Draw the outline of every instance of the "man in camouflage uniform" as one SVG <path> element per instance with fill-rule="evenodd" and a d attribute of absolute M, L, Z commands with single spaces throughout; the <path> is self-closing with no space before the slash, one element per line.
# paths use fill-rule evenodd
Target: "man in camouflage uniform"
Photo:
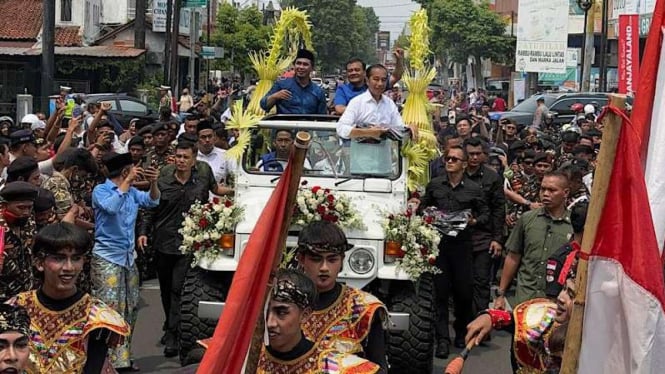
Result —
<path fill-rule="evenodd" d="M 552 170 L 552 162 L 549 154 L 540 152 L 533 157 L 533 174 L 529 175 L 518 173 L 512 178 L 520 177 L 520 181 L 511 181 L 511 184 L 520 184 L 519 191 L 515 191 L 523 198 L 523 201 L 515 202 L 516 201 L 509 202 L 507 217 L 508 226 L 512 227 L 521 216 L 526 211 L 540 207 L 540 186 L 543 176 L 548 172 Z M 525 157 L 525 163 L 529 160 Z"/>
<path fill-rule="evenodd" d="M 36 228 L 33 216 L 33 205 L 38 193 L 37 187 L 25 182 L 18 181 L 8 183 L 0 193 L 0 197 L 4 200 L 1 204 L 0 225 L 4 230 L 4 252 L 0 258 L 0 302 L 4 302 L 19 293 L 31 290 L 35 283 L 32 265 L 32 254 L 31 250 Z"/>
<path fill-rule="evenodd" d="M 169 141 L 169 127 L 167 123 L 163 122 L 152 125 L 153 143 L 153 147 L 146 152 L 146 159 L 150 166 L 154 167 L 160 170 L 165 166 L 169 164 L 173 164 L 175 159 L 175 148 Z"/>
<path fill-rule="evenodd" d="M 98 171 L 96 162 L 90 152 L 84 149 L 79 148 L 75 149 L 68 149 L 62 157 L 63 162 L 58 170 L 54 171 L 52 176 L 42 183 L 42 188 L 46 189 L 52 192 L 56 201 L 56 213 L 60 220 L 70 210 L 73 204 L 77 204 L 83 207 L 90 206 L 85 202 L 89 200 L 87 183 Z M 89 221 L 87 225 L 84 222 L 76 223 L 85 229 L 90 229 L 94 227 Z"/>
<path fill-rule="evenodd" d="M 574 158 L 573 153 L 574 147 L 578 144 L 579 140 L 579 133 L 572 131 L 568 131 L 563 134 L 561 140 L 561 145 L 556 152 L 556 156 L 555 169 L 559 168 L 570 161 Z"/>

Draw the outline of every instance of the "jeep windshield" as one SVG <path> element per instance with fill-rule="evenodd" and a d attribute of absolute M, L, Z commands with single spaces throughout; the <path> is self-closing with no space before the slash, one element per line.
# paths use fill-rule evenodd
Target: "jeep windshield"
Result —
<path fill-rule="evenodd" d="M 242 164 L 245 171 L 251 174 L 280 175 L 286 167 L 289 152 L 298 131 L 307 131 L 311 136 L 311 140 L 304 164 L 303 177 L 337 178 L 344 179 L 385 178 L 393 180 L 399 178 L 401 171 L 400 142 L 386 139 L 379 142 L 372 139 L 358 141 L 354 140 L 341 140 L 337 135 L 334 123 L 316 123 L 308 122 L 296 123 L 289 121 L 288 125 L 283 123 L 272 125 L 268 123 L 255 130 L 251 143 L 244 155 Z"/>

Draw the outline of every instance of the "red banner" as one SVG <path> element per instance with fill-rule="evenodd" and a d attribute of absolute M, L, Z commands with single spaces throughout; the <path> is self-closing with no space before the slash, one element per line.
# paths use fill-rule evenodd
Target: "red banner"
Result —
<path fill-rule="evenodd" d="M 636 13 L 629 15 L 619 15 L 619 22 L 618 49 L 618 87 L 619 93 L 626 94 L 633 94 L 637 89 L 639 74 L 639 17 Z"/>

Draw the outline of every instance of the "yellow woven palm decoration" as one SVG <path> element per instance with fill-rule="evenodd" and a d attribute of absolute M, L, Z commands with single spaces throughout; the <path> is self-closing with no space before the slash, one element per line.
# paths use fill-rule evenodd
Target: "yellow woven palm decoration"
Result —
<path fill-rule="evenodd" d="M 226 152 L 226 157 L 239 161 L 251 140 L 250 129 L 256 126 L 262 117 L 266 114 L 260 106 L 260 100 L 268 93 L 274 82 L 290 65 L 294 59 L 298 43 L 302 41 L 307 49 L 312 49 L 311 25 L 306 11 L 302 11 L 294 8 L 288 8 L 283 10 L 279 19 L 274 27 L 269 50 L 257 52 L 250 52 L 249 57 L 253 67 L 259 78 L 257 86 L 247 107 L 246 112 L 242 110 L 242 101 L 236 101 L 232 107 L 232 117 L 225 127 L 229 129 L 239 129 L 239 135 L 236 144 Z"/>
<path fill-rule="evenodd" d="M 262 116 L 251 113 L 249 110 L 243 111 L 243 100 L 236 100 L 231 107 L 231 117 L 225 124 L 226 129 L 235 129 L 239 130 L 239 135 L 236 141 L 237 143 L 225 153 L 225 157 L 229 159 L 235 160 L 239 163 L 245 150 L 250 143 L 251 139 L 250 129 L 257 126 L 262 117 Z"/>
<path fill-rule="evenodd" d="M 403 146 L 402 152 L 409 162 L 407 180 L 407 186 L 411 192 L 422 188 L 429 182 L 429 161 L 436 157 L 437 143 L 433 130 L 429 111 L 430 105 L 426 95 L 427 88 L 436 75 L 436 69 L 427 66 L 427 57 L 431 52 L 429 48 L 429 31 L 427 14 L 425 10 L 420 10 L 412 15 L 409 22 L 410 29 L 412 33 L 408 50 L 409 54 L 410 67 L 405 72 L 403 79 L 409 93 L 405 103 L 402 115 L 403 120 L 406 124 L 418 126 L 420 134 L 418 142 L 408 142 Z"/>

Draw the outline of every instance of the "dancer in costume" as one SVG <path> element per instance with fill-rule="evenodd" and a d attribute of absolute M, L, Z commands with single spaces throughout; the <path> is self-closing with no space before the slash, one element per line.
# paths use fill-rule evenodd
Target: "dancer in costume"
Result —
<path fill-rule="evenodd" d="M 0 373 L 22 373 L 26 368 L 29 361 L 29 357 L 30 351 L 29 347 L 30 325 L 30 319 L 25 309 L 18 307 L 5 304 L 0 304 Z"/>
<path fill-rule="evenodd" d="M 284 270 L 277 275 L 274 287 L 269 301 L 266 322 L 266 326 L 269 338 L 269 345 L 263 348 L 259 360 L 257 374 L 370 374 L 382 372 L 379 366 L 362 358 L 330 349 L 319 343 L 307 339 L 303 333 L 301 326 L 311 312 L 316 299 L 316 291 L 314 283 L 304 274 L 295 270 Z"/>
<path fill-rule="evenodd" d="M 297 259 L 299 264 L 310 279 L 315 283 L 319 296 L 318 301 L 313 306 L 313 311 L 303 323 L 304 334 L 316 343 L 345 352 L 357 354 L 377 364 L 387 371 L 387 366 L 385 347 L 385 323 L 387 310 L 383 303 L 373 295 L 337 282 L 337 277 L 342 268 L 344 253 L 352 248 L 343 232 L 338 225 L 325 221 L 314 221 L 304 228 L 299 234 Z"/>
<path fill-rule="evenodd" d="M 33 250 L 36 266 L 42 277 L 42 284 L 39 289 L 22 293 L 10 300 L 9 304 L 25 308 L 30 318 L 30 362 L 26 372 L 32 374 L 45 373 L 111 373 L 115 372 L 107 359 L 109 349 L 119 345 L 130 333 L 129 326 L 119 314 L 102 302 L 77 288 L 76 281 L 92 245 L 90 237 L 86 231 L 72 224 L 62 222 L 44 227 L 36 236 Z"/>
<path fill-rule="evenodd" d="M 513 332 L 513 369 L 516 374 L 547 373 L 558 373 L 560 366 L 567 326 L 571 314 L 576 293 L 575 277 L 583 232 L 587 211 L 587 203 L 580 203 L 574 207 L 571 213 L 571 220 L 575 233 L 574 240 L 563 246 L 552 255 L 547 261 L 546 293 L 549 298 L 539 298 L 528 300 L 516 306 L 512 313 L 503 310 L 489 309 L 481 312 L 479 316 L 467 326 L 466 344 L 474 339 L 476 345 L 480 344 L 485 336 L 494 328 Z"/>

